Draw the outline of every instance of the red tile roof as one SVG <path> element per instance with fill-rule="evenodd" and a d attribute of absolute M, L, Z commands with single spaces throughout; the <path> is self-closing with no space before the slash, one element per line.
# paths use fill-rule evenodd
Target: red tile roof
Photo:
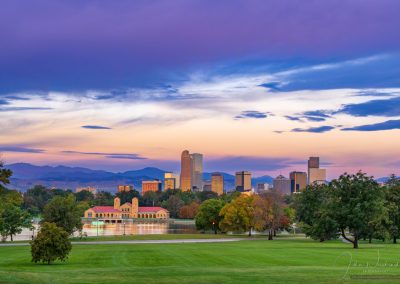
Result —
<path fill-rule="evenodd" d="M 168 211 L 167 210 L 161 207 L 139 207 L 139 208 L 138 212 L 140 213 L 155 212 L 162 210 Z"/>
<path fill-rule="evenodd" d="M 97 213 L 117 213 L 121 211 L 116 209 L 112 206 L 96 206 L 90 209 L 94 210 Z"/>

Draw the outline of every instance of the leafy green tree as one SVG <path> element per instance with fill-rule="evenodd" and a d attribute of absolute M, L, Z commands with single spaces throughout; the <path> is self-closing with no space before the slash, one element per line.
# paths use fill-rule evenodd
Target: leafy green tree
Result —
<path fill-rule="evenodd" d="M 118 192 L 116 195 L 116 197 L 119 197 L 121 201 L 121 204 L 128 203 L 126 202 L 131 202 L 134 197 L 136 197 L 140 199 L 140 194 L 137 190 L 133 189 L 134 190 Z"/>
<path fill-rule="evenodd" d="M 66 197 L 57 196 L 52 199 L 45 207 L 43 213 L 43 217 L 42 222 L 55 223 L 59 227 L 64 229 L 69 235 L 77 230 L 81 230 L 83 225 L 81 220 L 82 214 L 82 210 L 83 209 L 79 208 L 74 195 L 72 194 Z"/>
<path fill-rule="evenodd" d="M 103 191 L 101 191 L 97 193 L 95 197 L 91 202 L 92 205 L 105 205 L 112 206 L 114 202 L 114 196 L 109 192 Z"/>
<path fill-rule="evenodd" d="M 92 192 L 86 190 L 82 190 L 82 191 L 75 193 L 76 200 L 79 202 L 79 201 L 83 201 L 90 202 L 94 199 L 94 196 Z"/>
<path fill-rule="evenodd" d="M 144 193 L 141 199 L 141 205 L 146 206 L 157 206 L 161 203 L 159 201 L 160 197 L 160 193 L 158 192 L 149 191 Z"/>
<path fill-rule="evenodd" d="M 6 204 L 0 212 L 0 233 L 4 241 L 9 235 L 12 242 L 14 236 L 22 232 L 22 228 L 31 228 L 31 220 L 30 216 L 19 207 L 12 204 Z"/>
<path fill-rule="evenodd" d="M 69 238 L 68 239 L 69 234 L 61 228 L 57 227 L 56 223 L 50 223 L 46 222 L 42 224 L 41 228 L 36 237 L 31 243 L 31 248 L 32 262 L 40 262 L 50 264 L 58 259 L 61 261 L 65 261 L 67 259 L 70 252 L 72 248 Z"/>
<path fill-rule="evenodd" d="M 12 175 L 12 171 L 10 169 L 6 169 L 4 168 L 4 164 L 1 160 L 0 163 L 0 184 L 9 184 L 9 179 Z"/>
<path fill-rule="evenodd" d="M 214 199 L 218 198 L 218 194 L 216 192 L 208 191 L 200 191 L 195 193 L 196 199 L 197 199 L 201 202 L 205 202 L 203 201 L 210 199 Z"/>
<path fill-rule="evenodd" d="M 202 230 L 213 230 L 216 235 L 219 228 L 219 224 L 221 220 L 220 212 L 226 203 L 222 200 L 218 199 L 208 199 L 202 203 L 198 209 L 198 213 L 195 217 L 195 221 L 197 229 Z"/>
<path fill-rule="evenodd" d="M 170 213 L 170 216 L 174 218 L 178 218 L 179 217 L 179 213 L 181 208 L 184 204 L 184 202 L 180 199 L 178 195 L 171 195 L 168 199 L 162 203 L 162 207 L 166 208 Z"/>
<path fill-rule="evenodd" d="M 393 243 L 397 243 L 397 239 L 399 238 L 400 232 L 400 179 L 395 176 L 396 175 L 391 175 L 389 179 L 386 183 L 385 198 L 385 208 L 387 209 L 388 219 L 387 226 L 388 232 L 393 240 Z"/>
<path fill-rule="evenodd" d="M 27 191 L 24 195 L 24 203 L 23 207 L 28 210 L 29 213 L 33 215 L 38 215 L 42 213 L 46 204 L 54 197 L 54 193 L 49 189 L 41 185 L 37 185 Z"/>
<path fill-rule="evenodd" d="M 245 195 L 241 195 L 229 203 L 224 206 L 221 210 L 220 215 L 222 219 L 220 223 L 220 228 L 224 231 L 244 232 L 249 231 L 249 236 L 251 236 L 251 229 L 254 228 L 254 215 L 253 198 Z"/>
<path fill-rule="evenodd" d="M 298 220 L 303 231 L 306 235 L 321 242 L 332 239 L 337 238 L 338 226 L 335 220 L 335 216 L 331 210 L 333 209 L 331 204 L 330 189 L 327 185 L 312 184 L 306 187 L 301 194 L 297 194 L 295 197 L 295 206 Z"/>
<path fill-rule="evenodd" d="M 358 242 L 361 236 L 370 229 L 370 223 L 374 221 L 382 215 L 384 191 L 373 178 L 368 176 L 365 173 L 359 172 L 356 174 L 350 175 L 346 173 L 342 175 L 336 180 L 334 180 L 330 183 L 332 200 L 329 213 L 333 214 L 339 230 L 343 238 L 352 243 L 354 248 L 358 248 Z M 349 237 L 345 231 L 348 230 L 352 237 Z"/>

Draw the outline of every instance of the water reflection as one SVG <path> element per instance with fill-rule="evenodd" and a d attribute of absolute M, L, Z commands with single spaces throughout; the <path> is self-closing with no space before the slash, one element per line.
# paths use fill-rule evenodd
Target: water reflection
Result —
<path fill-rule="evenodd" d="M 83 234 L 89 236 L 101 236 L 126 235 L 134 235 L 157 234 L 185 234 L 196 233 L 196 230 L 194 222 L 182 222 L 177 221 L 173 222 L 166 222 L 162 223 L 150 222 L 133 223 L 119 224 L 106 224 L 97 226 L 90 224 L 84 224 L 83 229 Z M 31 240 L 33 235 L 37 235 L 38 228 L 39 227 L 35 226 L 35 230 L 24 229 L 18 236 L 14 236 L 14 240 Z M 78 232 L 73 235 L 78 236 Z M 8 237 L 7 241 L 11 240 Z"/>

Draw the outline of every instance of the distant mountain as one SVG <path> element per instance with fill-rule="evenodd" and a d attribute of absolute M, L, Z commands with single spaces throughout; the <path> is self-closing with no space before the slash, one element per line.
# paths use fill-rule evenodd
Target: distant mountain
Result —
<path fill-rule="evenodd" d="M 133 184 L 135 188 L 141 188 L 141 184 L 143 180 L 163 179 L 165 171 L 155 168 L 150 167 L 138 170 L 127 171 L 120 173 L 116 173 L 100 170 L 95 170 L 79 167 L 55 166 L 37 166 L 25 163 L 17 163 L 5 166 L 13 171 L 13 175 L 11 179 L 11 186 L 17 189 L 24 191 L 35 185 L 40 184 L 46 186 L 73 190 L 77 187 L 86 186 L 94 186 L 102 190 L 116 191 L 118 184 Z"/>
<path fill-rule="evenodd" d="M 264 183 L 273 184 L 273 180 L 274 178 L 268 175 L 263 175 L 265 176 L 257 177 L 252 179 L 252 184 L 255 185 L 259 183 Z"/>
<path fill-rule="evenodd" d="M 36 185 L 40 184 L 49 187 L 74 190 L 78 187 L 89 186 L 93 186 L 101 190 L 116 191 L 119 184 L 133 184 L 135 188 L 140 189 L 143 180 L 151 180 L 156 179 L 163 180 L 165 171 L 154 167 L 147 167 L 142 169 L 116 173 L 102 170 L 96 170 L 80 167 L 56 166 L 38 166 L 26 163 L 16 163 L 5 166 L 13 171 L 13 175 L 11 179 L 11 187 L 19 190 L 24 191 Z M 227 173 L 221 172 L 224 177 L 226 191 L 234 189 L 235 183 L 235 176 Z M 252 179 L 252 184 L 254 187 L 258 183 L 272 183 L 272 177 L 268 176 L 257 177 Z M 203 174 L 203 180 L 211 181 L 211 173 L 207 172 Z"/>

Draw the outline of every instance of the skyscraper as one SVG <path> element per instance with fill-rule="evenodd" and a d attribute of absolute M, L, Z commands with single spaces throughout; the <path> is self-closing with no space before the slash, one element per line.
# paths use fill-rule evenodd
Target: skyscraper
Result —
<path fill-rule="evenodd" d="M 186 150 L 182 152 L 181 157 L 181 165 L 180 182 L 180 186 L 182 191 L 190 191 L 192 188 L 192 173 L 191 166 L 192 168 L 191 155 L 188 153 L 190 152 Z"/>
<path fill-rule="evenodd" d="M 175 174 L 171 172 L 168 172 L 164 173 L 164 190 L 173 189 L 179 188 L 179 177 Z"/>
<path fill-rule="evenodd" d="M 291 189 L 291 193 L 298 193 L 302 191 L 307 185 L 307 173 L 303 172 L 294 171 L 290 173 Z"/>
<path fill-rule="evenodd" d="M 218 173 L 212 173 L 211 178 L 211 191 L 217 193 L 218 195 L 222 195 L 224 191 L 224 178 L 222 174 Z"/>
<path fill-rule="evenodd" d="M 145 193 L 150 191 L 155 192 L 161 192 L 162 190 L 162 182 L 158 180 L 153 180 L 151 181 L 142 181 L 142 195 L 146 194 Z"/>
<path fill-rule="evenodd" d="M 247 171 L 239 171 L 241 172 L 236 172 L 235 179 L 235 186 L 237 191 L 243 192 L 247 191 L 251 191 L 251 173 Z"/>
<path fill-rule="evenodd" d="M 291 180 L 281 175 L 278 175 L 273 181 L 273 189 L 279 191 L 284 194 L 290 194 L 291 192 Z"/>
<path fill-rule="evenodd" d="M 194 153 L 190 155 L 191 159 L 191 185 L 193 190 L 196 190 L 201 191 L 203 187 L 203 155 L 198 153 Z"/>
<path fill-rule="evenodd" d="M 326 181 L 326 169 L 320 169 L 319 166 L 320 165 L 319 161 L 319 157 L 310 157 L 308 161 L 308 184 L 318 183 L 318 184 L 327 182 Z"/>

